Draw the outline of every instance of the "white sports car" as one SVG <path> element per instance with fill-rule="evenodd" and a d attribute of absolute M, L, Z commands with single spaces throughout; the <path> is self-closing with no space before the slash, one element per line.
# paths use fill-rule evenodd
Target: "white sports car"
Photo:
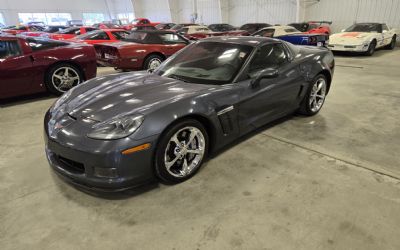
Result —
<path fill-rule="evenodd" d="M 333 51 L 342 51 L 361 52 L 367 55 L 373 55 L 376 49 L 379 48 L 384 47 L 388 49 L 394 49 L 396 44 L 396 33 L 394 29 L 389 29 L 386 24 L 378 23 L 356 23 L 340 33 L 337 33 L 330 36 L 328 48 L 329 48 Z"/>

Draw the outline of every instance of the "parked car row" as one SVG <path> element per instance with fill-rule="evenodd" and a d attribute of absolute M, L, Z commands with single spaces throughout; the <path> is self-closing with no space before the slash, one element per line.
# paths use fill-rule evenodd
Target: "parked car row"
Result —
<path fill-rule="evenodd" d="M 0 36 L 0 52 L 1 98 L 43 91 L 49 91 L 55 94 L 61 94 L 76 85 L 95 76 L 96 72 L 96 65 L 110 66 L 120 70 L 146 70 L 153 71 L 159 67 L 163 61 L 196 40 L 212 37 L 237 36 L 247 36 L 275 38 L 295 44 L 327 47 L 333 51 L 346 51 L 361 52 L 371 56 L 377 48 L 395 49 L 396 33 L 385 24 L 377 23 L 363 23 L 355 24 L 340 33 L 329 36 L 330 29 L 324 28 L 322 24 L 329 24 L 329 22 L 318 22 L 302 23 L 302 32 L 292 26 L 270 25 L 261 23 L 246 24 L 238 29 L 228 24 L 213 24 L 208 27 L 196 24 L 172 24 L 152 23 L 145 19 L 137 19 L 139 24 L 134 32 L 119 28 L 112 28 L 115 24 L 107 24 L 94 26 L 74 26 L 70 27 L 60 26 L 43 27 L 36 24 L 24 26 L 29 30 L 22 30 L 16 29 Z M 161 32 L 156 26 L 164 28 Z M 248 32 L 256 29 L 253 34 Z M 149 31 L 146 27 L 153 27 Z M 314 33 L 318 30 L 323 33 Z M 17 71 L 24 74 L 16 74 Z"/>

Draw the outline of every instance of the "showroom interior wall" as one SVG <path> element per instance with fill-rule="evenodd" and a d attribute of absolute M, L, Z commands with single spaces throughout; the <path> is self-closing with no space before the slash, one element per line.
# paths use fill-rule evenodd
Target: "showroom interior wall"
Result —
<path fill-rule="evenodd" d="M 309 1 L 306 5 L 306 18 L 309 20 L 326 20 L 333 21 L 332 27 L 334 32 L 337 32 L 349 26 L 355 22 L 385 22 L 390 26 L 399 29 L 400 27 L 400 0 L 334 0 L 336 1 L 328 0 L 321 0 L 319 1 Z"/>
<path fill-rule="evenodd" d="M 108 19 L 115 17 L 118 13 L 133 12 L 131 0 L 67 0 L 69 1 L 63 0 L 0 0 L 0 13 L 3 14 L 6 24 L 11 25 L 18 23 L 18 13 L 70 13 L 73 19 L 83 19 L 82 13 L 103 13 L 105 18 Z"/>

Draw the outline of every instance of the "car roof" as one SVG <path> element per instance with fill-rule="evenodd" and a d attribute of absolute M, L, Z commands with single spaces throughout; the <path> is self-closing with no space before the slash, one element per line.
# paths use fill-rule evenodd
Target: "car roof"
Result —
<path fill-rule="evenodd" d="M 97 31 L 101 31 L 110 32 L 119 31 L 123 31 L 130 32 L 121 28 L 117 29 L 119 28 L 113 28 L 111 29 L 106 29 L 94 30 Z"/>
<path fill-rule="evenodd" d="M 241 44 L 256 47 L 262 44 L 282 43 L 282 41 L 277 39 L 264 37 L 241 36 L 240 36 L 226 36 L 222 37 L 212 37 L 199 40 L 199 42 L 219 42 L 235 44 Z"/>
<path fill-rule="evenodd" d="M 158 34 L 172 34 L 170 33 L 176 34 L 175 31 L 161 30 L 136 30 L 131 32 L 142 33 Z"/>
<path fill-rule="evenodd" d="M 365 24 L 370 25 L 371 24 L 376 25 L 380 25 L 385 23 L 371 22 L 361 22 L 359 23 L 354 23 L 357 24 Z"/>

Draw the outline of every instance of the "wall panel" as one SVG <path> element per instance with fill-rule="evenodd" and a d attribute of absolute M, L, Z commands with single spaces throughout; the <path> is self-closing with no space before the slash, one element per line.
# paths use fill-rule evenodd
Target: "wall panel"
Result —
<path fill-rule="evenodd" d="M 272 24 L 286 24 L 295 21 L 296 17 L 296 0 L 249 0 L 245 1 L 241 0 L 229 0 L 229 20 L 231 24 L 239 26 L 239 25 L 250 22 L 264 22 Z"/>
<path fill-rule="evenodd" d="M 334 0 L 336 1 L 328 0 L 320 0 L 319 2 L 315 1 L 314 3 L 308 3 L 306 9 L 306 20 L 328 20 L 333 21 L 332 28 L 335 33 L 349 26 L 355 22 L 385 22 L 390 26 L 397 28 L 400 28 L 400 0 Z"/>

